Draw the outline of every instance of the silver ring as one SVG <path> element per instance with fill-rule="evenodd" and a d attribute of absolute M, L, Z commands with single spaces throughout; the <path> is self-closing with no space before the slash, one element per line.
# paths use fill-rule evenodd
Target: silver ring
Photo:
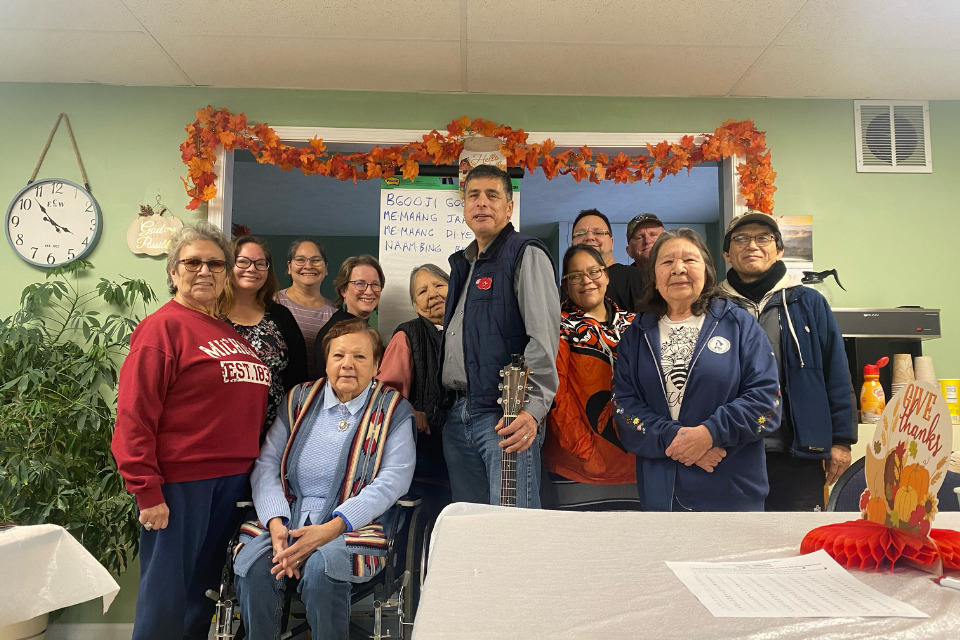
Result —
<path fill-rule="evenodd" d="M 298 560 L 295 561 L 295 566 L 299 566 L 300 565 L 300 561 Z"/>
<path fill-rule="evenodd" d="M 153 527 L 153 523 L 151 522 L 145 522 L 144 525 L 143 525 L 146 530 L 151 530 Z"/>
<path fill-rule="evenodd" d="M 526 435 L 522 436 L 522 439 L 525 441 L 529 439 L 529 435 Z"/>

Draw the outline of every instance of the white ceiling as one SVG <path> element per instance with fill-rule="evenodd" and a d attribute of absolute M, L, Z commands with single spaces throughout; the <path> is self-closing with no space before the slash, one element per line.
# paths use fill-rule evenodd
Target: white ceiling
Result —
<path fill-rule="evenodd" d="M 404 2 L 325 0 L 0 0 L 0 82 L 89 82 L 115 85 L 194 86 L 613 96 L 740 96 L 960 100 L 960 3 L 956 0 L 678 0 L 671 2 L 619 2 L 587 0 L 409 0 Z"/>

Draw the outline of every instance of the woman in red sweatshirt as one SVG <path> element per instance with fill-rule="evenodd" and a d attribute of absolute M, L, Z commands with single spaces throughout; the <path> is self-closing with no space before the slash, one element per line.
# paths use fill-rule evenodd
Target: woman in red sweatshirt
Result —
<path fill-rule="evenodd" d="M 136 496 L 141 526 L 140 577 L 133 639 L 206 638 L 214 605 L 203 593 L 218 584 L 225 546 L 235 524 L 235 502 L 249 498 L 249 472 L 258 454 L 258 440 L 265 414 L 271 374 L 250 345 L 217 316 L 217 300 L 223 290 L 232 253 L 221 232 L 210 224 L 182 228 L 173 238 L 167 263 L 168 283 L 173 299 L 141 322 L 131 337 L 131 349 L 120 371 L 117 420 L 111 448 L 128 490 Z"/>

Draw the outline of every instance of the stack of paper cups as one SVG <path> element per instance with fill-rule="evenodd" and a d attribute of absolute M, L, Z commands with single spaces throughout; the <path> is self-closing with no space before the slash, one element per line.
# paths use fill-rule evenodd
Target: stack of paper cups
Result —
<path fill-rule="evenodd" d="M 915 376 L 917 381 L 926 382 L 937 387 L 937 381 L 931 356 L 917 356 L 914 361 Z"/>
<path fill-rule="evenodd" d="M 894 354 L 891 387 L 891 398 L 896 395 L 909 383 L 915 381 L 912 358 L 910 354 Z"/>
<path fill-rule="evenodd" d="M 960 389 L 960 380 L 956 379 L 941 379 L 939 382 L 941 392 L 947 403 L 951 418 L 951 423 L 955 425 L 960 424 L 960 401 L 958 401 L 958 389 Z M 955 443 L 956 448 L 960 443 Z"/>

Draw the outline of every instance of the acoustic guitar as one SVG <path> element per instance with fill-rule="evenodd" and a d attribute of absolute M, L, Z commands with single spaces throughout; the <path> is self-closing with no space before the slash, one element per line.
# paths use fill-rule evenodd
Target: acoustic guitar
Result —
<path fill-rule="evenodd" d="M 526 392 L 531 388 L 527 386 L 528 369 L 524 363 L 523 354 L 513 354 L 510 364 L 499 372 L 504 381 L 498 385 L 502 393 L 497 402 L 502 406 L 504 418 L 504 427 L 509 426 L 519 413 L 527 399 Z M 517 507 L 516 485 L 517 453 L 508 453 L 502 448 L 500 491 L 499 505 L 513 507 Z"/>

